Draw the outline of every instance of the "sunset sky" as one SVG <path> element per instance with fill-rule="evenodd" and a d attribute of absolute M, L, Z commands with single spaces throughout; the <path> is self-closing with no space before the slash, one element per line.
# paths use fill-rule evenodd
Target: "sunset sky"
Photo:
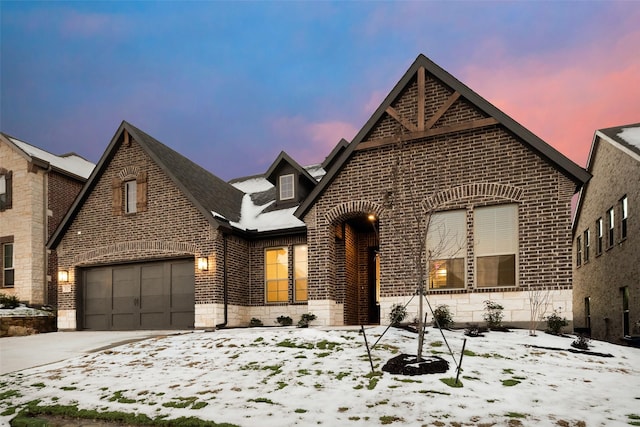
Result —
<path fill-rule="evenodd" d="M 0 1 L 0 130 L 56 154 L 75 152 L 96 163 L 124 119 L 224 179 L 264 173 L 282 149 L 303 165 L 321 162 L 341 137 L 350 141 L 421 52 L 579 165 L 584 167 L 595 129 L 640 122 L 640 2 L 632 1 L 467 1 L 234 2 L 216 1 L 18 2 Z"/>

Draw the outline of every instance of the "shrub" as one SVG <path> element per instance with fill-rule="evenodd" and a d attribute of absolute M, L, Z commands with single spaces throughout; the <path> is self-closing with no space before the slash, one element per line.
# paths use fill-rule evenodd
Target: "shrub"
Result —
<path fill-rule="evenodd" d="M 568 326 L 569 323 L 566 318 L 560 316 L 560 315 L 556 309 L 552 314 L 546 317 L 547 327 L 547 332 L 556 335 L 561 335 L 563 327 Z"/>
<path fill-rule="evenodd" d="M 392 306 L 391 311 L 389 315 L 389 317 L 391 325 L 397 325 L 399 324 L 406 318 L 407 314 L 406 308 L 401 304 L 396 304 Z"/>
<path fill-rule="evenodd" d="M 18 307 L 20 303 L 19 303 L 18 299 L 15 295 L 11 296 L 10 295 L 0 294 L 0 308 L 8 309 L 12 309 Z"/>
<path fill-rule="evenodd" d="M 498 303 L 488 300 L 484 301 L 485 307 L 485 313 L 483 317 L 487 324 L 487 328 L 494 329 L 501 328 L 502 326 L 503 313 L 504 307 Z"/>
<path fill-rule="evenodd" d="M 254 317 L 254 318 L 251 319 L 250 322 L 249 326 L 252 327 L 258 327 L 263 326 L 263 322 L 259 319 Z"/>
<path fill-rule="evenodd" d="M 293 322 L 292 318 L 291 317 L 282 315 L 277 318 L 277 323 L 282 326 L 291 326 Z"/>
<path fill-rule="evenodd" d="M 304 313 L 306 314 L 302 314 L 301 318 L 298 322 L 298 327 L 303 328 L 308 327 L 310 322 L 316 319 L 315 315 L 311 313 Z"/>
<path fill-rule="evenodd" d="M 438 326 L 442 328 L 449 328 L 453 324 L 453 320 L 452 315 L 447 305 L 440 305 L 436 307 L 433 314 L 434 318 L 433 325 L 437 327 Z"/>
<path fill-rule="evenodd" d="M 581 334 L 572 342 L 571 346 L 582 350 L 588 350 L 589 348 L 589 340 L 586 336 Z"/>

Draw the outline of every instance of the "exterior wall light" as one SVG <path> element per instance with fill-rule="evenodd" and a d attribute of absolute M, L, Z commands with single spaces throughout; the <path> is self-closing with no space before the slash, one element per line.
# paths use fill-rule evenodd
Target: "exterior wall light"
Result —
<path fill-rule="evenodd" d="M 368 214 L 368 217 L 367 215 L 368 220 L 372 222 L 376 221 L 376 219 L 377 219 L 375 214 L 371 213 L 372 214 Z"/>
<path fill-rule="evenodd" d="M 207 271 L 208 269 L 208 258 L 206 257 L 199 257 L 197 260 L 197 264 L 198 270 L 203 271 Z"/>
<path fill-rule="evenodd" d="M 69 277 L 68 272 L 68 270 L 59 270 L 58 273 L 58 282 L 60 283 L 64 283 L 68 282 Z"/>

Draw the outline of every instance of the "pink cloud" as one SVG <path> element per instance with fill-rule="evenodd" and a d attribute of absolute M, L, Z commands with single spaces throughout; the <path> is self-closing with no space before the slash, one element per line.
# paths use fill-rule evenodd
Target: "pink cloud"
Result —
<path fill-rule="evenodd" d="M 634 26 L 619 40 L 600 40 L 596 43 L 575 50 L 532 55 L 519 60 L 506 57 L 501 54 L 477 59 L 461 73 L 461 77 L 471 88 L 561 152 L 581 166 L 585 165 L 594 132 L 598 129 L 640 121 L 640 85 L 637 80 L 640 75 L 640 57 L 635 53 L 640 45 L 640 27 Z"/>

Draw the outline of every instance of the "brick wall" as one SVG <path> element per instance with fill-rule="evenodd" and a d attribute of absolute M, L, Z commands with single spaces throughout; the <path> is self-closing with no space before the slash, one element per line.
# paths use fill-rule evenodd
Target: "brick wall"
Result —
<path fill-rule="evenodd" d="M 591 333 L 593 338 L 619 343 L 623 335 L 622 320 L 622 287 L 628 287 L 630 296 L 630 333 L 640 335 L 640 250 L 640 162 L 604 140 L 600 139 L 592 163 L 592 178 L 585 187 L 581 211 L 575 229 L 573 252 L 574 284 L 573 296 L 574 322 L 577 327 L 587 327 L 585 304 L 585 298 L 590 298 L 590 309 Z M 589 261 L 577 266 L 576 253 L 576 240 L 579 235 L 584 239 L 584 232 L 588 228 L 591 233 L 591 240 Z M 627 195 L 629 213 L 626 239 L 622 240 L 620 222 L 621 218 L 620 199 Z M 607 241 L 608 224 L 607 212 L 613 206 L 615 214 L 615 244 L 608 248 Z M 603 249 L 601 254 L 596 253 L 596 220 L 603 218 L 604 230 Z"/>
<path fill-rule="evenodd" d="M 500 288 L 498 292 L 517 292 L 528 286 L 544 286 L 559 290 L 571 289 L 571 223 L 570 206 L 575 184 L 499 125 L 412 140 L 406 140 L 406 131 L 391 117 L 385 115 L 362 142 L 394 138 L 398 142 L 356 151 L 304 218 L 308 228 L 309 251 L 317 255 L 310 260 L 310 299 L 342 301 L 343 297 L 341 285 L 335 281 L 341 275 L 331 271 L 331 265 L 339 265 L 337 248 L 333 241 L 332 229 L 349 215 L 345 212 L 342 216 L 329 215 L 338 207 L 347 206 L 353 215 L 379 211 L 382 297 L 410 296 L 415 292 L 419 269 L 414 259 L 424 237 L 424 219 L 429 210 L 467 209 L 468 228 L 472 229 L 473 209 L 480 206 L 504 203 L 517 203 L 519 207 L 518 287 Z M 435 128 L 484 117 L 477 109 L 461 98 L 437 121 Z M 444 103 L 451 91 L 427 75 L 426 84 L 426 119 Z M 392 105 L 405 118 L 416 123 L 417 88 L 414 81 Z M 469 239 L 467 246 L 467 289 L 447 292 L 490 292 L 496 289 L 476 289 L 474 283 L 473 240 Z"/>

